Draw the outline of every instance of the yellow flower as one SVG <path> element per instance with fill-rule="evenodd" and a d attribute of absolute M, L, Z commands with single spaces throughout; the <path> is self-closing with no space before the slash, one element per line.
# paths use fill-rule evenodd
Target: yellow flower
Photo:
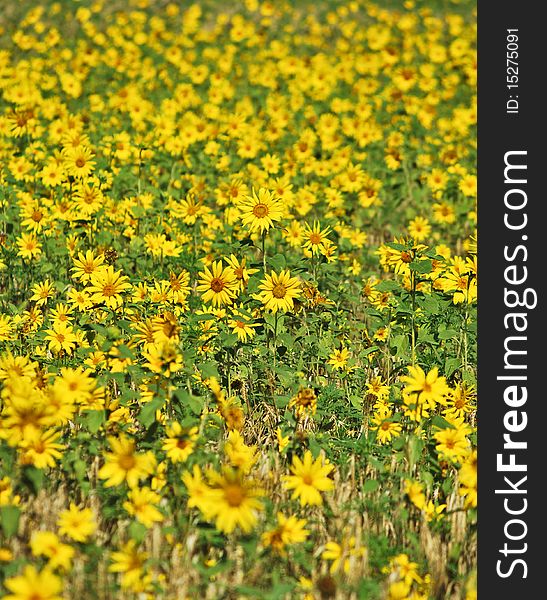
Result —
<path fill-rule="evenodd" d="M 408 228 L 409 236 L 417 243 L 422 241 L 426 239 L 429 235 L 431 231 L 431 226 L 426 218 L 417 216 L 410 222 Z"/>
<path fill-rule="evenodd" d="M 122 587 L 127 588 L 131 588 L 138 582 L 142 575 L 145 562 L 148 558 L 147 552 L 140 552 L 137 547 L 137 542 L 134 540 L 130 540 L 118 550 L 112 553 L 111 559 L 112 563 L 108 570 L 115 573 L 122 573 Z"/>
<path fill-rule="evenodd" d="M 284 211 L 282 201 L 275 195 L 266 189 L 261 187 L 258 191 L 258 195 L 253 187 L 251 195 L 245 195 L 238 204 L 241 214 L 243 225 L 248 226 L 251 232 L 259 230 L 262 233 L 274 226 L 274 221 L 278 221 L 282 219 Z"/>
<path fill-rule="evenodd" d="M 425 507 L 426 503 L 426 498 L 424 493 L 422 484 L 417 481 L 405 480 L 405 485 L 404 492 L 408 495 L 410 500 L 417 508 L 421 510 Z"/>
<path fill-rule="evenodd" d="M 218 307 L 232 304 L 237 294 L 238 284 L 236 277 L 232 268 L 228 267 L 223 268 L 221 260 L 212 263 L 211 268 L 205 267 L 203 272 L 198 273 L 200 278 L 196 290 L 203 293 L 201 297 L 204 302 L 211 302 L 214 307 Z"/>
<path fill-rule="evenodd" d="M 4 586 L 12 593 L 4 596 L 4 600 L 61 600 L 62 583 L 61 579 L 52 573 L 50 569 L 46 567 L 41 571 L 37 571 L 35 567 L 27 564 L 22 575 L 9 578 L 5 581 Z"/>
<path fill-rule="evenodd" d="M 434 437 L 437 442 L 436 449 L 440 456 L 449 460 L 460 461 L 468 456 L 470 449 L 470 443 L 465 434 L 465 430 L 458 428 L 447 428 L 439 431 L 434 434 Z"/>
<path fill-rule="evenodd" d="M 108 480 L 103 484 L 107 487 L 118 485 L 126 481 L 129 487 L 137 487 L 138 481 L 153 473 L 156 461 L 153 453 L 149 452 L 142 454 L 135 453 L 135 441 L 122 434 L 119 438 L 109 437 L 108 440 L 113 452 L 105 453 L 106 462 L 100 470 L 98 474 L 100 478 Z"/>
<path fill-rule="evenodd" d="M 373 425 L 370 430 L 377 430 L 377 439 L 379 443 L 384 444 L 389 443 L 393 437 L 398 437 L 402 430 L 402 426 L 400 422 L 396 421 L 390 411 L 386 413 L 380 410 L 373 416 L 372 421 Z"/>
<path fill-rule="evenodd" d="M 101 270 L 91 274 L 89 282 L 89 287 L 85 289 L 91 294 L 91 301 L 96 304 L 104 303 L 108 308 L 115 309 L 123 304 L 122 293 L 131 287 L 127 277 L 123 275 L 121 271 L 114 271 L 114 266 L 110 265 Z"/>
<path fill-rule="evenodd" d="M 129 514 L 133 515 L 147 528 L 151 527 L 154 523 L 163 521 L 164 517 L 162 513 L 153 504 L 158 504 L 161 498 L 161 496 L 147 487 L 135 488 L 129 491 L 128 496 L 128 500 L 123 503 L 123 507 L 127 510 Z"/>
<path fill-rule="evenodd" d="M 210 488 L 203 478 L 201 470 L 198 465 L 194 465 L 191 474 L 188 470 L 182 474 L 181 478 L 188 491 L 189 496 L 188 503 L 187 502 L 189 508 L 195 507 L 200 509 L 206 520 L 211 520 L 214 513 L 214 509 L 208 501 L 208 493 L 210 492 Z"/>
<path fill-rule="evenodd" d="M 333 561 L 330 568 L 330 573 L 335 574 L 341 567 L 345 574 L 349 574 L 353 562 L 358 558 L 363 557 L 366 553 L 366 549 L 358 544 L 355 536 L 351 536 L 343 541 L 341 545 L 336 542 L 332 541 L 326 543 L 325 548 L 321 556 L 324 559 Z"/>
<path fill-rule="evenodd" d="M 264 493 L 262 489 L 256 485 L 254 481 L 245 477 L 241 471 L 224 466 L 221 474 L 210 470 L 208 474 L 210 485 L 206 490 L 204 496 L 197 505 L 208 520 L 214 520 L 216 528 L 221 532 L 230 533 L 239 526 L 246 534 L 253 530 L 258 518 L 258 513 L 265 508 L 259 499 Z"/>
<path fill-rule="evenodd" d="M 231 465 L 238 468 L 243 472 L 248 472 L 255 463 L 258 457 L 257 454 L 257 446 L 247 446 L 238 430 L 231 430 L 228 435 L 228 439 L 224 445 L 224 451 L 229 460 Z"/>
<path fill-rule="evenodd" d="M 198 427 L 193 427 L 185 430 L 178 422 L 175 422 L 166 429 L 167 436 L 161 449 L 166 452 L 168 458 L 174 462 L 185 462 L 192 453 L 194 448 L 195 442 L 198 437 Z"/>
<path fill-rule="evenodd" d="M 65 147 L 63 150 L 63 166 L 67 174 L 71 175 L 79 179 L 87 178 L 92 172 L 95 166 L 95 162 L 93 160 L 93 153 L 88 147 L 82 146 L 75 147 Z"/>
<path fill-rule="evenodd" d="M 1 547 L 0 548 L 0 562 L 11 562 L 13 559 L 13 553 L 9 548 Z"/>
<path fill-rule="evenodd" d="M 439 376 L 437 367 L 435 367 L 426 374 L 422 368 L 418 366 L 408 366 L 409 375 L 401 377 L 401 380 L 407 384 L 404 391 L 408 394 L 418 394 L 420 402 L 425 402 L 430 401 L 434 403 L 446 404 L 446 397 L 450 394 L 450 389 L 447 384 L 445 377 Z"/>
<path fill-rule="evenodd" d="M 30 545 L 33 556 L 38 556 L 42 555 L 48 558 L 48 567 L 55 569 L 60 568 L 66 571 L 70 570 L 71 560 L 75 552 L 74 548 L 66 544 L 62 544 L 55 533 L 46 531 L 40 531 L 32 534 Z"/>
<path fill-rule="evenodd" d="M 41 244 L 33 233 L 22 233 L 20 237 L 16 241 L 20 249 L 17 255 L 23 258 L 30 259 L 37 258 L 41 253 Z"/>
<path fill-rule="evenodd" d="M 263 533 L 261 538 L 264 545 L 270 547 L 279 554 L 284 555 L 286 546 L 304 542 L 308 536 L 310 532 L 304 529 L 307 523 L 306 519 L 299 519 L 295 516 L 286 517 L 281 512 L 277 512 L 277 518 L 278 526 Z"/>
<path fill-rule="evenodd" d="M 285 484 L 285 488 L 294 490 L 291 497 L 293 499 L 299 498 L 301 506 L 310 505 L 321 505 L 323 500 L 320 492 L 331 491 L 334 487 L 334 482 L 327 476 L 333 471 L 334 466 L 330 464 L 325 464 L 320 456 L 314 461 L 311 453 L 308 449 L 304 455 L 303 462 L 299 457 L 295 455 L 290 468 L 292 475 L 284 476 Z"/>
<path fill-rule="evenodd" d="M 251 322 L 251 317 L 247 315 L 242 308 L 233 309 L 232 318 L 228 319 L 228 326 L 232 329 L 232 333 L 235 333 L 240 341 L 244 343 L 253 338 L 256 334 L 255 328 L 259 325 Z"/>
<path fill-rule="evenodd" d="M 310 388 L 304 388 L 299 390 L 297 394 L 289 401 L 289 408 L 295 409 L 295 413 L 299 418 L 315 414 L 317 409 L 317 396 L 314 390 Z"/>
<path fill-rule="evenodd" d="M 153 372 L 161 374 L 165 377 L 170 377 L 180 371 L 183 365 L 182 358 L 175 343 L 168 341 L 159 343 L 149 344 L 143 352 L 143 356 L 147 362 L 143 365 Z"/>
<path fill-rule="evenodd" d="M 71 268 L 74 277 L 75 277 L 83 283 L 87 283 L 91 279 L 92 275 L 95 275 L 106 268 L 103 263 L 105 259 L 103 254 L 96 255 L 92 250 L 87 250 L 85 255 L 81 252 L 78 253 L 78 257 L 73 260 L 75 266 Z"/>
<path fill-rule="evenodd" d="M 56 443 L 61 434 L 52 430 L 48 430 L 40 433 L 34 432 L 26 436 L 24 440 L 20 443 L 20 448 L 22 452 L 21 459 L 21 464 L 31 464 L 40 469 L 48 467 L 54 467 L 57 459 L 62 457 L 60 450 L 66 447 L 62 444 Z"/>
<path fill-rule="evenodd" d="M 329 359 L 327 363 L 333 366 L 334 369 L 342 370 L 347 366 L 347 362 L 351 355 L 348 349 L 343 347 L 338 350 L 334 350 L 334 352 L 329 355 Z"/>
<path fill-rule="evenodd" d="M 276 430 L 276 438 L 278 443 L 278 447 L 280 454 L 289 445 L 290 441 L 290 436 L 283 436 L 283 434 L 281 430 L 281 428 L 277 427 Z"/>
<path fill-rule="evenodd" d="M 300 284 L 298 279 L 290 276 L 290 271 L 284 269 L 278 274 L 272 271 L 271 275 L 265 273 L 265 278 L 259 286 L 261 292 L 254 297 L 261 301 L 264 305 L 266 309 L 276 313 L 279 309 L 285 312 L 294 310 L 294 299 L 301 297 Z"/>
<path fill-rule="evenodd" d="M 70 503 L 69 509 L 61 512 L 57 521 L 60 533 L 69 537 L 76 542 L 86 542 L 91 535 L 96 531 L 96 523 L 91 508 L 85 508 L 79 509 L 74 503 Z"/>
<path fill-rule="evenodd" d="M 312 255 L 323 253 L 326 247 L 327 247 L 333 244 L 327 237 L 331 230 L 328 226 L 321 230 L 320 222 L 315 221 L 312 227 L 306 223 L 302 236 L 304 239 L 303 248 L 311 252 Z"/>
<path fill-rule="evenodd" d="M 47 303 L 48 299 L 52 298 L 55 292 L 55 288 L 52 282 L 48 280 L 46 280 L 42 283 L 35 284 L 32 288 L 33 295 L 31 296 L 30 300 L 36 302 L 37 306 Z"/>
<path fill-rule="evenodd" d="M 53 352 L 58 353 L 64 351 L 70 354 L 76 346 L 77 338 L 72 327 L 68 324 L 63 322 L 54 322 L 52 329 L 45 330 L 46 335 L 45 340 L 48 340 L 48 346 Z"/>
<path fill-rule="evenodd" d="M 228 264 L 232 269 L 237 282 L 237 288 L 239 292 L 243 291 L 247 285 L 250 277 L 250 276 L 259 271 L 258 269 L 247 267 L 245 258 L 239 259 L 233 254 L 225 259 Z"/>

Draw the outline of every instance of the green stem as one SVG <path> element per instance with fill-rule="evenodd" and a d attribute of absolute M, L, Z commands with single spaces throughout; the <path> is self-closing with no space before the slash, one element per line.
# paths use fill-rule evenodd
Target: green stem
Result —
<path fill-rule="evenodd" d="M 415 322 L 416 300 L 416 275 L 414 271 L 411 271 L 411 287 L 412 309 L 412 316 L 411 343 L 411 358 L 412 366 L 415 366 L 416 358 L 416 331 Z"/>
<path fill-rule="evenodd" d="M 266 262 L 265 242 L 266 236 L 266 231 L 265 229 L 262 233 L 261 247 L 262 251 L 263 265 L 264 274 L 266 274 L 267 267 Z"/>

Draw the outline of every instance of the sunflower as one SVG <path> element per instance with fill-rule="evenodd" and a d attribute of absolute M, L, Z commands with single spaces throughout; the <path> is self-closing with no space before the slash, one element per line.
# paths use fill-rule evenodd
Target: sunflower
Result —
<path fill-rule="evenodd" d="M 251 319 L 251 315 L 244 310 L 242 306 L 233 309 L 233 313 L 228 321 L 228 326 L 232 329 L 232 333 L 237 334 L 239 340 L 245 343 L 248 339 L 252 339 L 256 333 L 255 328 L 258 327 L 258 323 L 253 323 Z"/>
<path fill-rule="evenodd" d="M 163 444 L 162 448 L 166 453 L 168 458 L 173 462 L 185 462 L 192 453 L 198 436 L 198 427 L 184 428 L 177 422 L 175 422 L 170 426 L 166 430 L 167 437 Z"/>
<path fill-rule="evenodd" d="M 76 346 L 77 338 L 72 327 L 66 323 L 57 321 L 53 323 L 52 328 L 45 331 L 46 335 L 45 340 L 47 340 L 49 348 L 55 353 L 59 353 L 63 350 L 68 353 L 72 352 Z"/>
<path fill-rule="evenodd" d="M 275 313 L 279 310 L 286 312 L 294 309 L 294 299 L 299 298 L 301 294 L 300 289 L 300 283 L 298 279 L 290 276 L 290 271 L 284 269 L 278 274 L 272 271 L 271 275 L 265 274 L 265 278 L 259 286 L 261 292 L 254 297 L 261 301 L 264 305 L 266 309 Z"/>
<path fill-rule="evenodd" d="M 273 551 L 283 556 L 285 555 L 285 546 L 304 542 L 307 538 L 309 534 L 308 530 L 304 529 L 307 523 L 306 519 L 299 519 L 295 516 L 286 517 L 281 512 L 277 512 L 277 519 L 278 525 L 273 529 L 269 530 L 262 534 L 262 543 L 266 546 L 271 547 Z"/>
<path fill-rule="evenodd" d="M 62 580 L 53 573 L 51 569 L 46 567 L 41 571 L 37 571 L 35 567 L 31 565 L 27 565 L 24 569 L 23 574 L 18 576 L 8 578 L 5 582 L 5 586 L 12 594 L 4 596 L 4 600 L 62 600 Z"/>
<path fill-rule="evenodd" d="M 446 398 L 450 393 L 450 389 L 447 384 L 445 377 L 438 375 L 438 369 L 436 366 L 426 374 L 422 368 L 418 366 L 408 366 L 408 376 L 402 376 L 400 380 L 406 383 L 405 392 L 409 394 L 414 393 L 419 394 L 421 402 L 430 401 L 434 403 L 446 404 Z"/>
<path fill-rule="evenodd" d="M 314 221 L 312 228 L 306 222 L 303 237 L 304 239 L 303 248 L 309 251 L 313 255 L 317 254 L 325 250 L 325 248 L 331 245 L 333 243 L 327 237 L 331 230 L 328 226 L 323 229 L 322 230 L 319 221 Z"/>
<path fill-rule="evenodd" d="M 310 505 L 321 505 L 323 501 L 320 492 L 331 491 L 334 487 L 334 483 L 328 476 L 335 467 L 330 464 L 324 464 L 323 460 L 319 456 L 314 462 L 311 452 L 307 450 L 302 461 L 298 456 L 294 456 L 290 470 L 293 473 L 284 477 L 285 481 L 285 486 L 288 490 L 293 489 L 292 499 L 299 498 L 301 506 Z"/>
<path fill-rule="evenodd" d="M 238 206 L 241 212 L 241 216 L 243 225 L 248 226 L 251 232 L 259 230 L 262 233 L 274 226 L 274 221 L 278 221 L 282 219 L 284 211 L 283 204 L 279 198 L 265 188 L 259 188 L 257 195 L 253 187 L 252 194 L 244 196 Z"/>
<path fill-rule="evenodd" d="M 92 159 L 94 155 L 88 147 L 82 146 L 78 146 L 76 147 L 68 147 L 63 150 L 63 156 L 64 160 L 63 165 L 66 172 L 71 175 L 79 179 L 83 179 L 89 177 L 95 167 L 95 163 Z"/>
<path fill-rule="evenodd" d="M 57 522 L 60 534 L 65 535 L 78 542 L 86 542 L 91 535 L 96 531 L 96 522 L 91 508 L 83 508 L 79 509 L 74 503 L 70 503 L 70 507 L 60 513 Z"/>
<path fill-rule="evenodd" d="M 20 237 L 16 241 L 19 247 L 19 251 L 17 255 L 27 259 L 37 258 L 41 253 L 41 244 L 33 233 L 22 233 Z"/>
<path fill-rule="evenodd" d="M 288 406 L 294 410 L 296 415 L 301 418 L 309 415 L 313 415 L 316 413 L 317 405 L 317 396 L 314 390 L 310 388 L 304 388 L 299 390 L 297 394 L 291 399 Z"/>
<path fill-rule="evenodd" d="M 129 491 L 128 496 L 128 500 L 123 503 L 123 507 L 130 515 L 134 515 L 138 521 L 148 528 L 153 526 L 154 523 L 163 521 L 164 517 L 162 513 L 158 510 L 156 506 L 161 500 L 161 496 L 147 487 L 135 488 Z"/>
<path fill-rule="evenodd" d="M 101 479 L 107 479 L 103 486 L 108 487 L 118 485 L 126 481 L 129 487 L 135 487 L 139 481 L 154 471 L 155 463 L 155 458 L 152 452 L 148 452 L 144 454 L 139 454 L 135 452 L 135 441 L 122 435 L 118 438 L 110 437 L 108 440 L 113 452 L 109 453 L 105 453 L 106 462 L 100 470 L 98 474 Z"/>
<path fill-rule="evenodd" d="M 43 469 L 47 467 L 54 467 L 57 459 L 62 457 L 61 451 L 65 446 L 56 442 L 61 434 L 52 430 L 48 430 L 41 432 L 34 432 L 26 436 L 20 445 L 22 451 L 21 464 L 30 464 L 39 469 Z"/>
<path fill-rule="evenodd" d="M 199 273 L 200 278 L 197 287 L 197 291 L 202 292 L 202 300 L 205 302 L 210 302 L 216 307 L 232 304 L 237 292 L 238 282 L 233 270 L 231 267 L 223 267 L 221 260 L 212 263 L 211 270 L 207 267 L 204 267 L 204 271 Z"/>
<path fill-rule="evenodd" d="M 121 305 L 123 301 L 121 293 L 131 287 L 126 276 L 122 275 L 120 270 L 115 272 L 113 265 L 106 267 L 91 275 L 90 284 L 87 290 L 91 294 L 91 301 L 96 304 L 104 303 L 108 308 L 115 309 Z"/>
<path fill-rule="evenodd" d="M 224 467 L 222 474 L 213 471 L 208 474 L 211 485 L 206 495 L 206 502 L 209 506 L 211 517 L 215 519 L 215 524 L 218 530 L 225 533 L 231 533 L 238 526 L 246 533 L 250 532 L 257 522 L 258 512 L 264 510 L 264 505 L 258 498 L 264 495 L 263 490 L 256 485 L 252 479 L 246 478 L 240 470 Z"/>

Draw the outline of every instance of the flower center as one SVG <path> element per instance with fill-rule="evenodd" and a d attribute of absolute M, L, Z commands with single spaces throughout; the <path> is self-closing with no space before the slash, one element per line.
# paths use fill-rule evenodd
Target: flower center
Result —
<path fill-rule="evenodd" d="M 269 211 L 268 207 L 264 204 L 261 203 L 254 206 L 252 211 L 254 216 L 258 218 L 263 218 L 268 215 Z"/>
<path fill-rule="evenodd" d="M 106 284 L 103 288 L 102 295 L 108 297 L 115 295 L 115 287 L 111 284 Z"/>
<path fill-rule="evenodd" d="M 286 287 L 282 284 L 278 283 L 272 290 L 272 293 L 274 297 L 280 299 L 285 297 L 286 295 Z"/>
<path fill-rule="evenodd" d="M 219 278 L 218 277 L 212 279 L 210 284 L 210 288 L 216 293 L 220 292 L 224 289 L 225 285 L 223 281 Z"/>
<path fill-rule="evenodd" d="M 402 251 L 401 254 L 401 260 L 406 263 L 408 263 L 412 262 L 412 258 L 409 252 L 405 251 Z"/>
<path fill-rule="evenodd" d="M 131 454 L 129 455 L 122 455 L 119 459 L 118 463 L 120 468 L 126 471 L 130 470 L 135 466 L 136 462 L 136 461 L 135 457 Z"/>
<path fill-rule="evenodd" d="M 76 159 L 75 164 L 78 168 L 81 168 L 85 166 L 86 162 L 84 158 L 80 157 Z"/>
<path fill-rule="evenodd" d="M 313 477 L 309 474 L 304 474 L 302 477 L 302 481 L 307 485 L 312 485 L 313 483 Z"/>
<path fill-rule="evenodd" d="M 241 505 L 245 497 L 244 491 L 239 485 L 230 485 L 225 488 L 225 497 L 228 504 L 233 507 L 236 507 Z"/>
<path fill-rule="evenodd" d="M 321 240 L 321 235 L 318 233 L 312 233 L 311 235 L 310 233 L 309 239 L 311 243 L 312 244 L 316 245 L 320 244 Z"/>
<path fill-rule="evenodd" d="M 46 446 L 44 442 L 40 440 L 34 444 L 34 451 L 39 454 L 44 453 L 45 449 L 46 451 Z"/>

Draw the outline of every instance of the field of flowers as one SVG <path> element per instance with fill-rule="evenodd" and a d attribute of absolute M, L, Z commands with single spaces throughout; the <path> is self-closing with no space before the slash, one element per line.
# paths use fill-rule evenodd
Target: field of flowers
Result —
<path fill-rule="evenodd" d="M 466 1 L 216 2 L 25 0 L 1 4 L 0 32 L 0 596 L 9 600 L 203 599 L 308 600 L 338 599 L 407 600 L 476 599 L 476 5 Z"/>

